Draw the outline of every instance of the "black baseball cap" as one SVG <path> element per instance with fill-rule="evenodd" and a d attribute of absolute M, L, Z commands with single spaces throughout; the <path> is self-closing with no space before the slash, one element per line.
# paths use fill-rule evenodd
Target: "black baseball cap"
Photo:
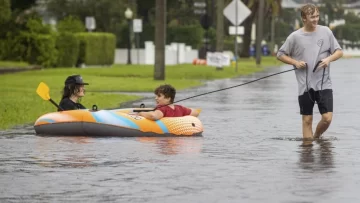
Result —
<path fill-rule="evenodd" d="M 65 81 L 65 85 L 73 84 L 82 85 L 89 85 L 89 83 L 85 83 L 82 78 L 81 75 L 71 75 L 73 76 L 68 76 L 66 80 Z"/>

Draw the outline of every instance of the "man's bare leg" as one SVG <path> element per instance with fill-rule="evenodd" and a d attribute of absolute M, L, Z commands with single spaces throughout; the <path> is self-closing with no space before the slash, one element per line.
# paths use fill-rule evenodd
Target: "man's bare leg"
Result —
<path fill-rule="evenodd" d="M 332 112 L 330 112 L 322 114 L 322 117 L 317 126 L 316 129 L 314 136 L 315 139 L 320 138 L 321 135 L 327 130 L 331 123 L 333 114 Z"/>
<path fill-rule="evenodd" d="M 312 127 L 313 116 L 311 115 L 303 115 L 302 117 L 303 133 L 303 139 L 310 140 L 314 139 L 313 138 L 313 134 Z"/>

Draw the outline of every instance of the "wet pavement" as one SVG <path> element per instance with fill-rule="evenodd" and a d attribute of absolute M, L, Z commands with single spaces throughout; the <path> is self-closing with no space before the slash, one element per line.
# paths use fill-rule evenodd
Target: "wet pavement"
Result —
<path fill-rule="evenodd" d="M 98 138 L 76 137 L 45 137 L 35 136 L 32 126 L 22 127 L 8 131 L 0 131 L 0 202 L 241 202 L 360 202 L 360 196 L 357 191 L 360 184 L 360 117 L 359 102 L 360 70 L 357 66 L 360 59 L 349 59 L 333 62 L 331 71 L 334 93 L 334 115 L 333 122 L 321 141 L 313 142 L 303 142 L 297 96 L 297 85 L 294 72 L 285 73 L 247 85 L 191 99 L 181 102 L 185 106 L 202 108 L 201 118 L 205 129 L 203 137 L 173 138 Z M 176 100 L 207 92 L 240 84 L 270 74 L 290 69 L 289 65 L 246 77 L 209 82 L 204 87 L 179 92 Z M 314 129 L 320 117 L 315 105 Z M 153 103 L 149 99 L 146 104 Z"/>

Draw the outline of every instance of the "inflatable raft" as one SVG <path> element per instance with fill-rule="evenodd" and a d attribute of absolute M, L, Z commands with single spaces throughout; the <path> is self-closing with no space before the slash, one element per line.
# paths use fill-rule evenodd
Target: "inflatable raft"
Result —
<path fill-rule="evenodd" d="M 166 117 L 156 121 L 149 120 L 133 113 L 134 108 L 128 109 L 100 110 L 101 111 L 78 110 L 67 111 L 47 113 L 36 120 L 34 127 L 36 134 L 41 135 L 77 136 L 108 136 L 131 137 L 142 137 L 165 136 L 201 136 L 203 131 L 203 126 L 200 120 L 196 117 L 191 116 L 177 117 Z"/>

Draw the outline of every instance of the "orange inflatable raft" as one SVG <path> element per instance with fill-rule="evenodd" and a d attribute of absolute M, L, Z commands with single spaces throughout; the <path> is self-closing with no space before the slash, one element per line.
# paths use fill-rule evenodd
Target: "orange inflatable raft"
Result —
<path fill-rule="evenodd" d="M 198 118 L 193 116 L 175 117 L 166 117 L 156 121 L 149 120 L 133 113 L 134 109 L 131 108 L 127 109 L 101 110 L 98 111 L 80 110 L 65 111 L 48 113 L 38 118 L 33 126 L 37 135 L 53 135 L 88 136 L 108 136 L 131 137 L 173 136 L 201 136 L 203 131 L 203 126 L 201 122 Z"/>

